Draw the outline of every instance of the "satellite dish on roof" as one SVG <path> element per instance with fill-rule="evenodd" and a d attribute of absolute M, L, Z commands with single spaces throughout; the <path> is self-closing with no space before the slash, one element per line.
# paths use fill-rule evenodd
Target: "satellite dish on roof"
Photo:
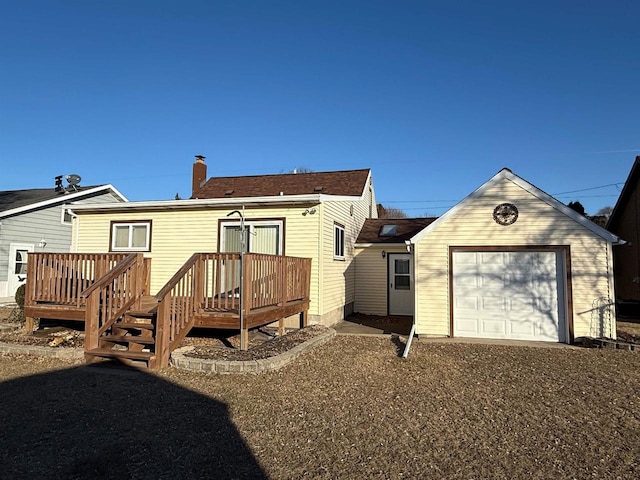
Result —
<path fill-rule="evenodd" d="M 71 175 L 67 175 L 66 179 L 69 184 L 70 185 L 75 187 L 76 186 L 80 183 L 81 179 L 81 177 L 79 175 L 75 174 L 69 174 Z"/>

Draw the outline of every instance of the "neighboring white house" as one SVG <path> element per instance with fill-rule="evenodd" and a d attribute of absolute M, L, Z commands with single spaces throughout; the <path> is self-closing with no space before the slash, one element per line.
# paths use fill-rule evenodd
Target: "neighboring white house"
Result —
<path fill-rule="evenodd" d="M 111 185 L 104 185 L 83 187 L 70 185 L 64 189 L 59 182 L 55 188 L 0 191 L 0 299 L 12 300 L 18 287 L 26 281 L 26 268 L 29 252 L 39 251 L 68 252 L 72 242 L 72 229 L 73 217 L 70 211 L 70 204 L 127 202 L 126 198 Z"/>

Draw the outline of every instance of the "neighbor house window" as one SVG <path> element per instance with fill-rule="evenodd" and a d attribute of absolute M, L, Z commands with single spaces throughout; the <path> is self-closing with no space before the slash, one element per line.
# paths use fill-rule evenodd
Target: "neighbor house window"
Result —
<path fill-rule="evenodd" d="M 334 226 L 334 259 L 345 259 L 345 229 L 342 225 L 335 223 Z"/>
<path fill-rule="evenodd" d="M 73 217 L 71 213 L 70 209 L 63 206 L 62 209 L 61 218 L 61 222 L 62 224 L 71 225 L 72 223 Z"/>
<path fill-rule="evenodd" d="M 137 221 L 135 222 L 112 222 L 111 227 L 111 251 L 137 251 L 139 252 L 150 251 L 151 227 L 151 221 Z"/>
<path fill-rule="evenodd" d="M 244 252 L 278 255 L 283 255 L 283 239 L 284 225 L 283 220 L 246 220 L 244 223 L 245 230 L 244 235 Z M 220 249 L 223 252 L 240 252 L 243 247 L 243 241 L 240 222 L 229 222 L 225 221 L 221 222 Z"/>

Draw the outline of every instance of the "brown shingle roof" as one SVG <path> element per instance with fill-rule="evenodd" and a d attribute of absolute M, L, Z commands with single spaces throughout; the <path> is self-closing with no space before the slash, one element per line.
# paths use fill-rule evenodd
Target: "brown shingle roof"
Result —
<path fill-rule="evenodd" d="M 346 196 L 359 196 L 363 193 L 370 170 L 366 169 L 342 171 L 250 176 L 224 177 L 211 177 L 191 198 L 228 198 L 277 196 L 281 194 L 288 195 L 320 194 Z"/>
<path fill-rule="evenodd" d="M 403 243 L 413 237 L 413 236 L 436 220 L 436 218 L 404 218 L 400 219 L 367 219 L 364 224 L 355 243 Z M 380 235 L 383 225 L 396 225 L 396 230 L 394 235 L 390 236 L 384 236 Z"/>

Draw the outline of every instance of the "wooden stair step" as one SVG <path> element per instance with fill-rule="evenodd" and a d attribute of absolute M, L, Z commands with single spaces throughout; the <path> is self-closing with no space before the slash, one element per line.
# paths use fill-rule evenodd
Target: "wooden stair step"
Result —
<path fill-rule="evenodd" d="M 145 318 L 151 318 L 155 317 L 157 313 L 152 311 L 145 310 L 141 310 L 133 311 L 135 310 L 131 310 L 126 312 L 126 315 L 130 317 Z"/>
<path fill-rule="evenodd" d="M 94 349 L 86 352 L 87 354 L 100 357 L 121 358 L 135 360 L 139 360 L 150 361 L 155 357 L 155 353 L 151 352 L 141 352 L 125 350 L 117 350 L 102 348 Z"/>
<path fill-rule="evenodd" d="M 138 329 L 154 330 L 154 324 L 150 323 L 126 322 L 118 322 L 113 325 L 114 328 L 131 329 L 133 328 Z"/>
<path fill-rule="evenodd" d="M 99 338 L 102 340 L 112 342 L 124 342 L 144 344 L 155 344 L 155 341 L 153 337 L 144 337 L 135 335 L 105 335 Z"/>

